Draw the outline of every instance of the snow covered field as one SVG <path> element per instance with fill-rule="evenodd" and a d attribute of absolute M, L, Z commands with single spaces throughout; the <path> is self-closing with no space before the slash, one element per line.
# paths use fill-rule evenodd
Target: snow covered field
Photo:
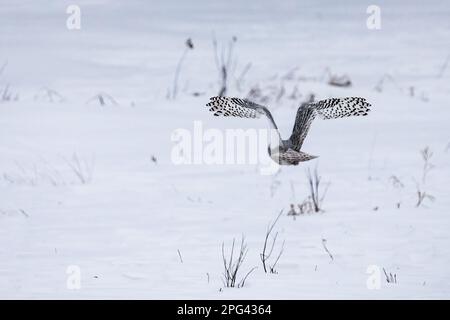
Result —
<path fill-rule="evenodd" d="M 346 298 L 400 299 L 450 298 L 450 67 L 444 64 L 450 53 L 450 7 L 447 1 L 377 1 L 381 11 L 381 30 L 369 30 L 366 25 L 368 1 L 349 1 L 342 5 L 332 1 L 149 1 L 0 1 L 0 221 L 0 298 L 61 299 L 103 298 L 176 299 L 276 299 Z M 303 150 L 320 158 L 291 167 L 284 167 L 275 175 L 261 175 L 256 165 L 174 165 L 171 157 L 173 132 L 181 127 L 193 131 L 194 121 L 200 121 L 205 129 L 266 128 L 265 120 L 215 118 L 205 107 L 209 97 L 219 93 L 219 75 L 214 60 L 213 35 L 221 48 L 236 36 L 233 53 L 234 73 L 230 78 L 228 95 L 246 97 L 252 88 L 260 87 L 285 139 L 290 135 L 297 107 L 312 92 L 317 100 L 330 97 L 363 96 L 374 105 L 368 117 L 313 122 Z M 223 288 L 222 242 L 228 253 L 234 237 L 238 243 L 243 235 L 249 249 L 238 279 L 255 267 L 242 288 Z M 291 204 L 300 204 L 309 194 L 306 170 L 317 167 L 324 185 L 329 183 L 322 211 L 296 217 L 286 216 Z M 285 211 L 273 230 L 279 231 L 274 256 L 285 240 L 284 250 L 276 267 L 277 273 L 264 273 L 260 258 L 267 226 L 281 210 Z M 187 38 L 191 38 L 195 47 L 185 55 L 179 78 L 179 91 L 175 100 L 166 98 Z M 66 7 L 74 3 L 81 8 L 81 30 L 68 30 Z M 335 75 L 348 74 L 353 86 L 345 88 L 328 85 L 326 69 Z M 433 166 L 423 183 L 423 160 L 419 152 L 428 146 L 433 153 L 430 162 Z M 426 198 L 417 208 L 417 186 L 435 199 Z M 397 283 L 387 283 L 383 270 L 396 275 Z M 106 105 L 99 104 L 98 94 L 102 95 Z M 248 72 L 238 79 L 249 63 Z"/>

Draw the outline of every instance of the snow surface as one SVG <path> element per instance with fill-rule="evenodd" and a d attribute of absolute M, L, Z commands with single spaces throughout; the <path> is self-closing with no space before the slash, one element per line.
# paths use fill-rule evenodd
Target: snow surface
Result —
<path fill-rule="evenodd" d="M 0 298 L 50 298 L 229 299 L 256 298 L 273 299 L 350 298 L 399 299 L 450 298 L 450 130 L 450 65 L 439 77 L 441 68 L 450 52 L 450 7 L 447 1 L 380 1 L 382 29 L 369 31 L 366 26 L 368 1 L 337 2 L 333 1 L 136 1 L 0 1 L 0 65 L 8 61 L 0 77 L 1 93 L 7 85 L 18 101 L 0 101 Z M 266 128 L 264 120 L 213 118 L 204 105 L 219 89 L 212 42 L 213 33 L 221 45 L 236 35 L 236 74 L 252 62 L 240 92 L 232 81 L 229 94 L 244 97 L 252 86 L 284 85 L 291 90 L 296 84 L 302 96 L 293 101 L 286 98 L 268 103 L 284 137 L 289 136 L 298 104 L 312 91 L 319 98 L 360 95 L 372 102 L 373 110 L 369 117 L 314 122 L 304 145 L 304 151 L 321 157 L 294 167 L 283 167 L 277 175 L 261 175 L 256 165 L 174 165 L 171 160 L 172 134 L 177 128 L 193 129 L 194 120 L 201 120 L 205 128 Z M 221 243 L 229 250 L 233 237 L 238 241 L 244 234 L 249 250 L 240 275 L 257 266 L 242 288 L 223 288 Z M 317 166 L 323 181 L 330 184 L 323 205 L 325 212 L 288 218 L 289 204 L 302 202 L 308 194 L 305 170 Z M 267 226 L 283 208 L 285 212 L 274 229 L 279 232 L 276 251 L 285 239 L 285 249 L 277 266 L 277 274 L 264 274 L 259 258 Z M 424 189 L 436 199 L 416 209 L 416 183 L 421 180 L 423 163 L 419 151 L 427 145 L 433 151 L 432 164 Z M 196 47 L 187 53 L 180 75 L 180 93 L 174 101 L 165 98 L 172 85 L 175 68 L 189 36 Z M 373 265 L 397 275 L 397 284 L 387 284 L 382 272 L 380 290 L 367 288 L 368 268 Z M 348 74 L 354 84 L 351 88 L 331 87 L 321 78 L 326 68 L 337 74 Z M 70 167 L 73 154 L 93 168 L 92 180 L 82 184 Z M 74 2 L 81 7 L 81 30 L 68 31 L 66 7 Z M 74 265 L 81 269 L 81 289 L 69 289 L 67 268 Z M 86 102 L 101 91 L 111 95 L 119 105 L 100 106 L 96 101 Z M 63 102 L 49 102 L 42 87 L 52 88 L 65 97 Z M 386 73 L 395 81 L 386 80 L 381 93 L 373 89 Z M 391 176 L 398 176 L 404 187 L 395 187 Z M 334 257 L 332 261 L 322 245 L 323 238 Z M 294 79 L 281 78 L 294 69 Z"/>

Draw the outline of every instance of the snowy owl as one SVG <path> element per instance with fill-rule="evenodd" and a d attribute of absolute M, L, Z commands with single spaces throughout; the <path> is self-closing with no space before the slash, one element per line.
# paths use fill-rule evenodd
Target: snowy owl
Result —
<path fill-rule="evenodd" d="M 297 165 L 301 162 L 313 159 L 318 157 L 301 151 L 302 144 L 315 117 L 318 116 L 323 119 L 331 119 L 354 116 L 366 116 L 370 110 L 371 105 L 363 98 L 357 97 L 334 98 L 308 103 L 303 103 L 298 109 L 292 133 L 289 139 L 285 140 L 282 139 L 277 126 L 268 108 L 245 99 L 219 96 L 209 98 L 210 102 L 206 104 L 210 111 L 216 116 L 230 116 L 248 118 L 259 118 L 262 114 L 267 117 L 271 126 L 276 132 L 278 136 L 277 141 L 271 142 L 268 147 L 268 152 L 271 158 L 276 162 L 282 165 Z"/>

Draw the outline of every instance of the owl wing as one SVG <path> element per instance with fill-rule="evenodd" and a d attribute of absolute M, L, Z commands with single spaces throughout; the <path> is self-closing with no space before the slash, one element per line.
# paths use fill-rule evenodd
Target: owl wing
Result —
<path fill-rule="evenodd" d="M 210 102 L 205 105 L 209 107 L 209 111 L 213 112 L 214 116 L 223 116 L 227 117 L 229 116 L 247 118 L 258 118 L 262 115 L 264 115 L 268 118 L 271 125 L 274 129 L 279 130 L 270 112 L 266 107 L 244 99 L 230 97 L 216 96 L 210 98 Z"/>
<path fill-rule="evenodd" d="M 306 137 L 312 122 L 316 116 L 318 116 L 323 119 L 333 119 L 354 116 L 366 116 L 370 110 L 371 105 L 364 98 L 356 97 L 346 97 L 344 98 L 333 98 L 310 103 L 305 103 L 300 106 L 297 112 L 296 119 L 294 125 L 293 131 L 289 139 L 294 149 L 299 152 Z"/>

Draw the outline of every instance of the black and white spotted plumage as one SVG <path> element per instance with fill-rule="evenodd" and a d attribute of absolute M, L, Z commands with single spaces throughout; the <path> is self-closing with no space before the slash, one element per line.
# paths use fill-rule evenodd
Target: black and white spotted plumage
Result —
<path fill-rule="evenodd" d="M 277 129 L 276 124 L 270 112 L 266 107 L 244 99 L 228 97 L 216 96 L 210 98 L 210 102 L 205 105 L 209 107 L 209 111 L 213 112 L 214 116 L 230 116 L 248 118 L 258 118 L 262 115 L 266 115 L 268 118 L 273 128 Z"/>
<path fill-rule="evenodd" d="M 269 120 L 272 127 L 277 130 L 279 141 L 276 148 L 269 147 L 269 154 L 273 160 L 283 165 L 296 165 L 300 162 L 311 160 L 318 157 L 307 154 L 300 150 L 306 137 L 312 122 L 317 116 L 323 119 L 333 119 L 354 116 L 366 116 L 370 110 L 371 105 L 363 98 L 357 97 L 334 98 L 308 103 L 303 103 L 298 109 L 292 134 L 288 140 L 282 140 L 279 133 L 277 126 L 270 112 L 266 107 L 244 99 L 225 97 L 212 97 L 207 105 L 210 111 L 216 116 L 231 116 L 249 118 L 258 118 L 264 114 Z"/>
<path fill-rule="evenodd" d="M 232 98 L 216 96 L 211 98 L 209 103 L 206 106 L 210 107 L 209 111 L 213 112 L 214 116 L 231 116 L 249 118 L 259 118 L 264 112 L 263 110 L 265 107 L 249 101 L 244 99 L 236 98 Z"/>
<path fill-rule="evenodd" d="M 318 116 L 323 119 L 333 119 L 354 116 L 366 116 L 370 110 L 370 105 L 364 98 L 354 97 L 348 97 L 344 98 L 333 98 L 309 103 L 305 103 L 300 106 L 297 113 L 292 134 L 289 140 L 292 147 L 295 151 L 300 151 L 304 140 L 306 137 L 312 122 L 316 116 Z"/>
<path fill-rule="evenodd" d="M 333 98 L 319 101 L 314 103 L 310 103 L 309 106 L 315 109 L 320 117 L 323 119 L 333 119 L 354 116 L 366 116 L 370 110 L 371 105 L 367 102 L 365 98 L 357 97 L 347 97 L 345 98 Z"/>

